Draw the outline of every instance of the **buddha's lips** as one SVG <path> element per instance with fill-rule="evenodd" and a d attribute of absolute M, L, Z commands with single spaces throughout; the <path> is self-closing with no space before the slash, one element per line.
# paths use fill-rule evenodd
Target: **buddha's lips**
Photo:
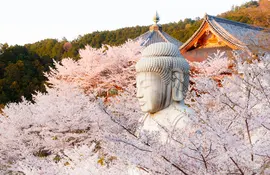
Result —
<path fill-rule="evenodd" d="M 142 106 L 147 102 L 141 101 L 139 101 L 139 105 Z"/>

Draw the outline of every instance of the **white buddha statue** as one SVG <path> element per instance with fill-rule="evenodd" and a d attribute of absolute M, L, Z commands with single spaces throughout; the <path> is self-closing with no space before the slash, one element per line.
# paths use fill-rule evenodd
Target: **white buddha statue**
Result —
<path fill-rule="evenodd" d="M 184 100 L 189 84 L 189 64 L 180 53 L 178 48 L 174 44 L 162 42 L 159 43 L 151 44 L 143 50 L 142 57 L 136 64 L 136 70 L 137 74 L 136 78 L 137 86 L 137 96 L 142 111 L 146 113 L 139 121 L 141 126 L 138 132 L 146 131 L 150 132 L 155 131 L 160 131 L 161 140 L 164 142 L 168 141 L 168 138 L 174 129 L 180 129 L 185 127 L 190 120 L 188 116 L 194 112 L 184 104 Z"/>

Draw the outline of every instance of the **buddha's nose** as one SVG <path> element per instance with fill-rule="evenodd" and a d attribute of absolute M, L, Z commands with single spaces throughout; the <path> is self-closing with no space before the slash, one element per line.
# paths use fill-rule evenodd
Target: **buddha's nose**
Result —
<path fill-rule="evenodd" d="M 141 88 L 137 86 L 137 92 L 136 97 L 138 98 L 142 98 L 143 96 L 142 89 Z"/>

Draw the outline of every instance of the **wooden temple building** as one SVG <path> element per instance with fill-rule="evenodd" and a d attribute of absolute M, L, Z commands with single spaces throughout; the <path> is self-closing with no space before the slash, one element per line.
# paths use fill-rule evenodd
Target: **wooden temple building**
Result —
<path fill-rule="evenodd" d="M 187 60 L 191 61 L 195 61 L 199 62 L 205 60 L 210 55 L 217 52 L 217 50 L 226 51 L 239 50 L 243 53 L 247 54 L 251 56 L 256 56 L 258 53 L 269 52 L 270 40 L 270 32 L 263 28 L 250 25 L 221 18 L 212 16 L 206 14 L 201 25 L 197 31 L 180 47 L 180 52 Z"/>
<path fill-rule="evenodd" d="M 149 26 L 149 31 L 141 35 L 134 40 L 141 40 L 141 46 L 145 47 L 153 43 L 162 42 L 169 42 L 174 44 L 179 47 L 180 52 L 187 60 L 199 62 L 203 61 L 213 54 L 218 50 L 227 52 L 225 51 L 239 50 L 242 54 L 246 54 L 253 57 L 259 53 L 270 52 L 270 32 L 264 28 L 254 26 L 221 18 L 213 16 L 206 14 L 201 25 L 197 31 L 184 43 L 182 43 L 168 34 L 162 30 L 162 26 L 158 23 L 160 19 L 158 14 L 156 13 L 153 19 L 155 25 Z"/>
<path fill-rule="evenodd" d="M 157 11 L 155 15 L 153 18 L 154 23 L 153 25 L 149 27 L 149 31 L 145 33 L 134 39 L 135 41 L 137 40 L 141 40 L 141 46 L 146 47 L 151 44 L 153 43 L 162 42 L 169 42 L 174 44 L 179 47 L 183 44 L 182 43 L 168 34 L 166 32 L 162 31 L 162 27 L 160 24 L 156 24 L 158 23 L 160 19 L 158 14 Z"/>

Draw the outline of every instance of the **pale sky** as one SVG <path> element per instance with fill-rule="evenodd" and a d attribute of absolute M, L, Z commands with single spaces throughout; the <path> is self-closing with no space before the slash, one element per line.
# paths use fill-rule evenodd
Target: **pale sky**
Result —
<path fill-rule="evenodd" d="M 160 24 L 172 22 L 177 22 L 181 19 L 198 17 L 202 18 L 205 13 L 212 15 L 216 15 L 231 9 L 232 5 L 239 5 L 250 0 L 135 0 L 132 1 L 128 0 L 0 0 L 1 4 L 0 13 L 1 18 L 0 33 L 0 43 L 7 43 L 11 45 L 17 44 L 22 45 L 28 43 L 32 43 L 44 39 L 50 38 L 61 39 L 65 37 L 70 41 L 74 39 L 79 35 L 83 35 L 94 31 L 113 30 L 125 27 L 130 27 L 138 25 L 149 25 L 153 24 L 152 19 L 156 10 L 159 14 L 160 18 Z"/>

